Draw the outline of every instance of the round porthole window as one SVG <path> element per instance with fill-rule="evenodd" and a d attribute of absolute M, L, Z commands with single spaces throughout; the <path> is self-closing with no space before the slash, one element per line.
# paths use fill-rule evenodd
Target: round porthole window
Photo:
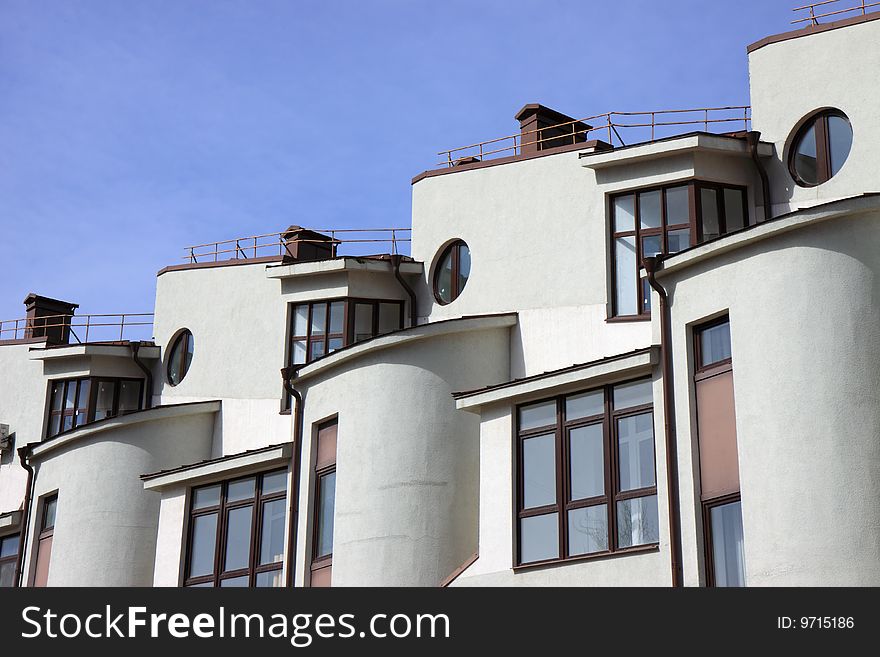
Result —
<path fill-rule="evenodd" d="M 170 349 L 167 364 L 167 374 L 170 385 L 175 386 L 183 380 L 187 373 L 193 357 L 193 338 L 192 333 L 187 329 L 183 329 L 174 340 Z"/>
<path fill-rule="evenodd" d="M 789 168 L 792 176 L 797 184 L 804 187 L 812 187 L 826 182 L 840 170 L 848 156 L 852 145 L 853 133 L 849 119 L 841 111 L 834 109 L 827 109 L 810 116 L 797 132 L 793 141 L 789 157 Z"/>
<path fill-rule="evenodd" d="M 466 284 L 470 274 L 471 262 L 469 247 L 463 240 L 456 240 L 447 246 L 442 252 L 438 259 L 434 277 L 434 294 L 437 301 L 444 305 L 450 303 L 460 295 Z"/>

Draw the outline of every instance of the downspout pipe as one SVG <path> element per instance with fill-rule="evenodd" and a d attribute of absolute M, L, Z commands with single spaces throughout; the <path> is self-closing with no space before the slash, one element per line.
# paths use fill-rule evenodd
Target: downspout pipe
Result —
<path fill-rule="evenodd" d="M 289 525 L 288 532 L 289 538 L 286 558 L 287 564 L 286 587 L 294 587 L 294 575 L 297 534 L 297 512 L 299 504 L 299 499 L 301 458 L 304 415 L 304 402 L 302 394 L 293 387 L 292 379 L 295 375 L 296 367 L 284 367 L 281 371 L 284 388 L 295 402 L 294 433 L 292 469 L 293 467 L 290 502 L 288 513 Z"/>
<path fill-rule="evenodd" d="M 770 188 L 768 175 L 765 167 L 758 154 L 758 146 L 761 133 L 758 131 L 748 131 L 746 135 L 748 145 L 751 157 L 755 165 L 761 180 L 762 195 L 764 206 L 764 222 L 772 218 L 772 204 L 770 196 Z"/>
<path fill-rule="evenodd" d="M 664 409 L 665 441 L 668 503 L 672 582 L 672 587 L 683 587 L 681 523 L 676 431 L 674 411 L 675 411 L 672 374 L 671 318 L 667 291 L 655 279 L 656 269 L 662 264 L 662 256 L 652 256 L 643 258 L 643 266 L 646 271 L 648 283 L 659 295 L 660 309 L 662 374 Z"/>
<path fill-rule="evenodd" d="M 29 449 L 27 445 L 17 450 L 21 467 L 27 471 L 27 478 L 24 501 L 24 510 L 20 535 L 18 551 L 14 581 L 18 587 L 22 586 L 24 556 L 27 543 L 26 539 L 28 535 L 31 500 L 32 498 L 34 478 L 34 469 L 27 461 L 28 453 Z"/>
<path fill-rule="evenodd" d="M 149 409 L 152 407 L 153 387 L 153 378 L 152 371 L 139 359 L 138 354 L 141 345 L 141 341 L 131 341 L 130 346 L 133 360 L 136 364 L 144 373 L 146 378 L 145 389 L 144 409 Z"/>
<path fill-rule="evenodd" d="M 417 323 L 417 311 L 416 302 L 417 298 L 415 293 L 411 287 L 403 278 L 400 272 L 400 267 L 402 260 L 402 256 L 398 254 L 391 254 L 391 261 L 395 277 L 408 296 L 410 301 L 410 327 L 415 327 Z"/>

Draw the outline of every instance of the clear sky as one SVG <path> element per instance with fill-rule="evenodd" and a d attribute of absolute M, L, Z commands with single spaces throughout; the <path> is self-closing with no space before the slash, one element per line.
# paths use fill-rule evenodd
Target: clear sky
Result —
<path fill-rule="evenodd" d="M 602 112 L 748 104 L 747 44 L 767 35 L 789 30 L 795 1 L 620 0 L 614 3 L 583 0 L 167 0 L 0 0 L 0 320 L 23 316 L 22 300 L 29 291 L 79 303 L 81 313 L 151 312 L 158 269 L 179 262 L 186 245 L 283 230 L 289 224 L 337 228 L 410 226 L 411 177 L 435 164 L 437 151 L 516 132 L 515 112 L 526 102 L 539 102 L 578 118 Z"/>

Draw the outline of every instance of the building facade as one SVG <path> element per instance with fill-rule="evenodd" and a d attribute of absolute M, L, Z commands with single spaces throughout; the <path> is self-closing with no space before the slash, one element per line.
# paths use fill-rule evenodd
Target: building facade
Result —
<path fill-rule="evenodd" d="M 76 315 L 77 304 L 29 294 L 24 319 L 0 324 L 0 584 L 26 586 L 603 586 L 880 585 L 880 232 L 878 172 L 875 71 L 880 69 L 880 13 L 865 13 L 767 38 L 748 47 L 751 106 L 575 119 L 535 103 L 521 108 L 515 136 L 446 152 L 444 165 L 414 177 L 411 228 L 368 231 L 285 230 L 281 233 L 188 248 L 187 262 L 160 270 L 154 312 L 147 316 Z"/>

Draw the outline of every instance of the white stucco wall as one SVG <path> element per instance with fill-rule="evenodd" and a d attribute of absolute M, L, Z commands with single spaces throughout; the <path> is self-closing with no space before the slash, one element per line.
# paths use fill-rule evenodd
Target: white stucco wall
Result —
<path fill-rule="evenodd" d="M 751 585 L 880 585 L 880 442 L 880 210 L 833 218 L 787 232 L 660 277 L 671 292 L 680 472 L 697 473 L 694 419 L 687 401 L 692 397 L 691 325 L 727 309 L 730 315 L 747 583 Z M 686 573 L 698 572 L 701 549 L 698 484 L 685 476 L 681 485 Z"/>
<path fill-rule="evenodd" d="M 302 584 L 310 564 L 314 481 L 314 424 L 338 413 L 338 442 L 333 567 L 333 585 L 435 586 L 477 548 L 479 454 L 479 419 L 472 414 L 456 411 L 451 392 L 505 381 L 509 375 L 509 327 L 444 334 L 371 352 L 296 385 L 304 392 L 304 446 L 301 474 L 296 580 Z"/>
<path fill-rule="evenodd" d="M 880 21 L 876 20 L 766 45 L 749 54 L 749 63 L 753 129 L 762 132 L 762 139 L 775 143 L 776 156 L 768 165 L 775 214 L 833 199 L 877 190 L 876 146 L 880 141 L 880 126 L 876 117 L 880 96 L 875 75 L 880 66 Z M 792 179 L 787 168 L 789 142 L 802 119 L 822 108 L 837 108 L 850 118 L 854 134 L 851 152 L 843 168 L 827 183 L 811 188 L 798 187 Z"/>

